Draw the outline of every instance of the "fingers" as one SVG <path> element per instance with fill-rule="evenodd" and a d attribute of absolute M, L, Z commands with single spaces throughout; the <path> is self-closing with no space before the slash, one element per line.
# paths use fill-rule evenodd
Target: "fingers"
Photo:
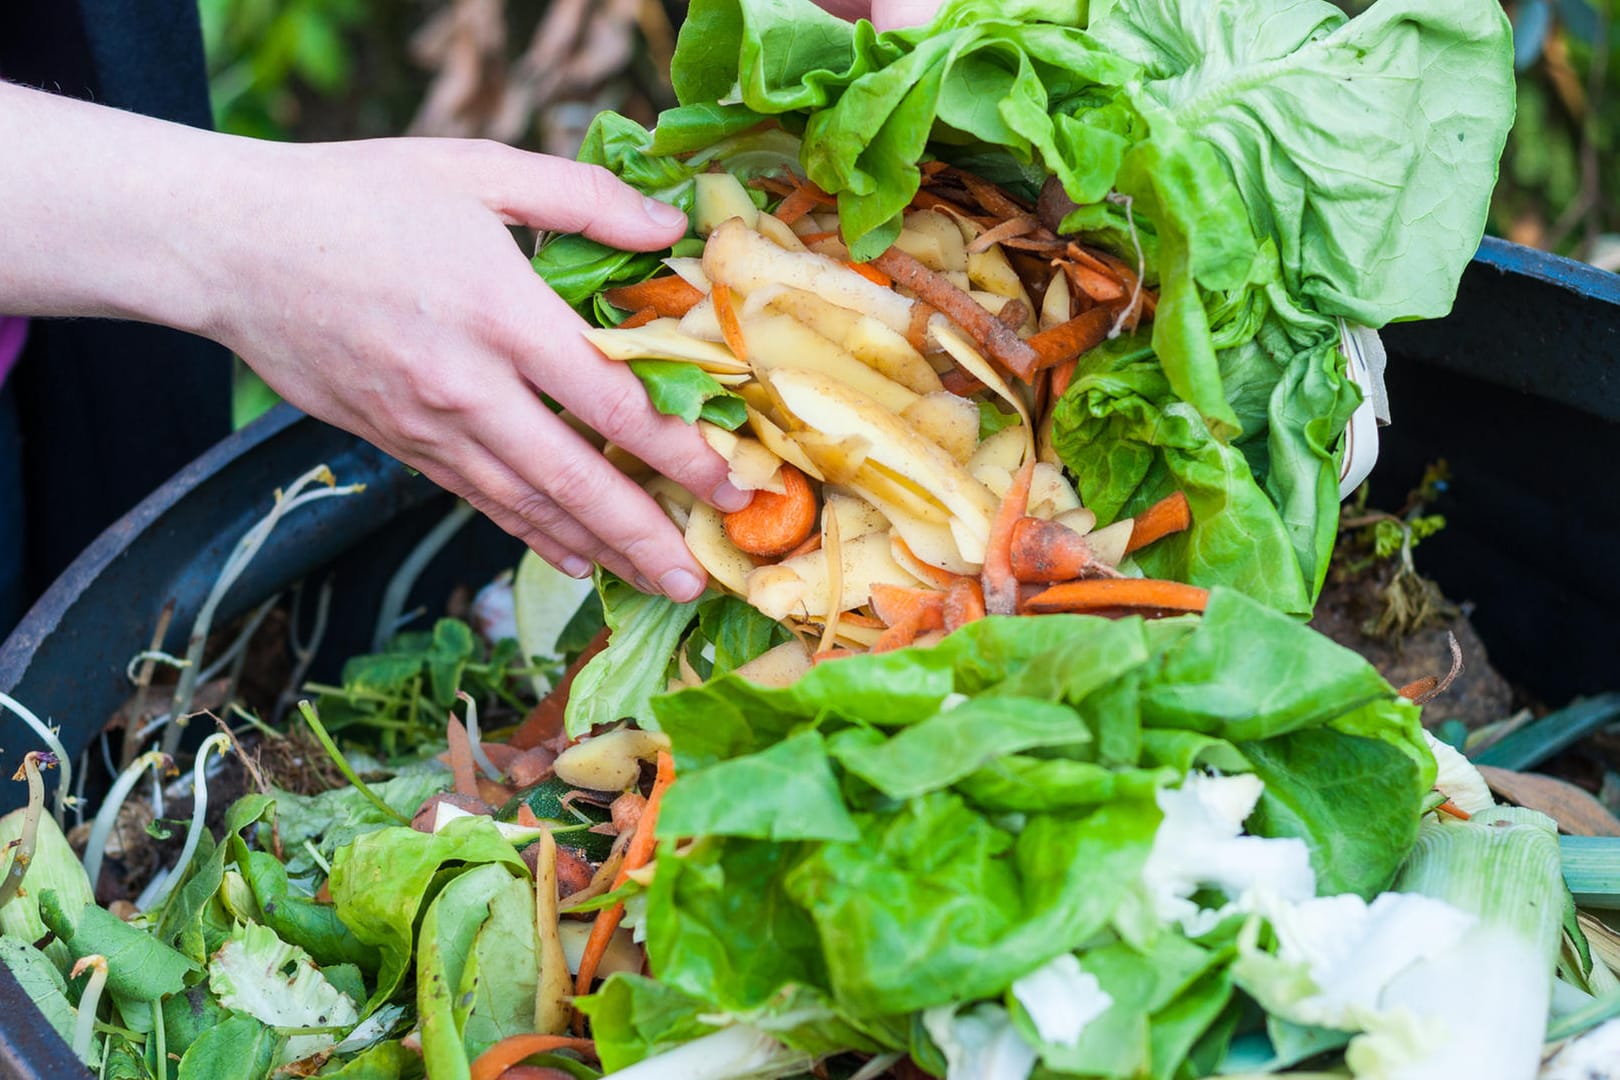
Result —
<path fill-rule="evenodd" d="M 723 512 L 738 510 L 749 504 L 750 495 L 729 485 L 727 463 L 708 446 L 697 429 L 678 418 L 659 414 L 651 406 L 641 382 L 626 364 L 605 359 L 576 332 L 577 318 L 541 284 L 538 301 L 548 310 L 545 325 L 564 326 L 544 357 L 520 356 L 519 366 L 532 381 L 609 442 L 614 442 Z M 560 378 L 551 372 L 566 372 Z"/>
<path fill-rule="evenodd" d="M 678 208 L 644 196 L 602 167 L 501 147 L 490 153 L 494 164 L 488 173 L 489 205 L 512 222 L 542 229 L 581 233 L 610 246 L 634 250 L 655 250 L 669 246 L 686 234 L 689 224 L 686 214 Z"/>
<path fill-rule="evenodd" d="M 870 18 L 876 28 L 880 31 L 924 25 L 931 22 L 941 5 L 941 0 L 872 0 Z"/>
<path fill-rule="evenodd" d="M 460 470 L 439 464 L 426 464 L 420 471 L 440 487 L 460 495 L 498 526 L 533 550 L 554 567 L 573 578 L 582 579 L 590 575 L 595 563 L 576 548 L 538 529 L 509 508 L 508 504 L 492 493 L 498 492 L 509 493 L 508 502 L 514 505 L 527 490 L 511 473 L 477 448 L 484 461 L 463 462 L 463 468 L 482 474 L 477 483 Z M 597 547 L 601 544 L 593 536 L 587 547 Z"/>
<path fill-rule="evenodd" d="M 707 577 L 685 546 L 683 537 L 655 502 L 533 397 L 508 399 L 488 415 L 479 435 L 482 447 L 512 475 L 505 479 L 491 470 L 469 476 L 481 489 L 529 525 L 649 591 L 659 591 L 680 602 L 693 599 L 702 593 Z"/>

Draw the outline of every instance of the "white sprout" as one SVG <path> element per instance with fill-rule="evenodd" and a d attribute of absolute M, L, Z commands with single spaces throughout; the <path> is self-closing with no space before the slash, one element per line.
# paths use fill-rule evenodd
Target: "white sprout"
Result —
<path fill-rule="evenodd" d="M 193 812 L 182 851 L 176 864 L 146 905 L 145 911 L 161 906 L 174 886 L 181 878 L 195 853 L 204 825 L 207 809 L 206 765 L 209 752 L 216 749 L 223 755 L 235 745 L 232 739 L 227 733 L 217 733 L 204 740 L 198 748 L 193 771 Z"/>
<path fill-rule="evenodd" d="M 284 491 L 277 489 L 271 510 L 240 539 L 219 574 L 193 624 L 186 654 L 187 666 L 182 668 L 169 711 L 173 721 L 164 733 L 163 749 L 172 755 L 177 749 L 201 671 L 201 661 L 216 612 L 225 595 L 262 548 L 277 524 L 295 509 L 321 499 L 357 493 L 365 488 L 359 484 L 339 487 L 329 468 L 323 464 L 305 473 Z M 303 490 L 314 482 L 327 486 L 311 491 Z"/>
<path fill-rule="evenodd" d="M 13 779 L 18 780 L 26 779 L 29 787 L 29 796 L 19 839 L 14 846 L 13 858 L 4 879 L 0 881 L 0 907 L 4 907 L 19 891 L 33 858 L 39 822 L 43 814 L 44 790 L 40 769 L 60 761 L 48 752 L 28 752 Z"/>
<path fill-rule="evenodd" d="M 58 825 L 65 828 L 65 810 L 72 787 L 72 772 L 71 761 L 55 730 L 44 723 L 31 711 L 7 694 L 0 692 L 0 712 L 8 708 L 17 714 L 46 744 L 48 748 L 56 757 L 60 770 L 60 779 L 55 793 L 54 814 Z"/>
<path fill-rule="evenodd" d="M 171 759 L 160 751 L 151 751 L 138 758 L 118 776 L 106 795 L 94 820 L 83 858 L 84 869 L 93 890 L 98 880 L 107 842 L 116 823 L 121 807 L 144 771 L 150 766 L 155 780 L 170 765 Z"/>
<path fill-rule="evenodd" d="M 138 686 L 142 685 L 141 676 L 136 669 L 138 665 L 162 663 L 180 670 L 190 665 L 189 661 L 183 658 L 177 657 L 160 649 L 148 649 L 135 654 L 127 663 L 125 671 L 126 677 L 131 683 Z"/>
<path fill-rule="evenodd" d="M 71 970 L 71 977 L 76 978 L 88 967 L 92 973 L 80 998 L 73 1042 L 74 1053 L 87 1066 L 91 1064 L 91 1053 L 97 1007 L 108 976 L 108 966 L 105 957 L 99 954 L 90 954 L 79 959 Z"/>
<path fill-rule="evenodd" d="M 480 738 L 476 701 L 465 691 L 458 691 L 457 697 L 465 703 L 465 725 L 473 758 L 483 772 L 491 780 L 499 784 L 503 779 L 503 774 L 496 768 L 484 749 Z"/>
<path fill-rule="evenodd" d="M 459 499 L 453 509 L 421 539 L 401 563 L 387 585 L 374 628 L 372 647 L 373 652 L 382 652 L 400 622 L 409 594 L 424 569 L 474 515 L 474 507 Z"/>

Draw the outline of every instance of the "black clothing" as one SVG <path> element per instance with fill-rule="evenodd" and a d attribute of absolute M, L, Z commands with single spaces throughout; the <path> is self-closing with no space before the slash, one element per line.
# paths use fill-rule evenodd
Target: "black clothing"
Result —
<path fill-rule="evenodd" d="M 22 469 L 26 502 L 24 591 L 30 603 L 100 532 L 181 467 L 229 432 L 231 372 L 227 350 L 202 339 L 165 328 L 108 320 L 34 320 L 26 349 L 6 384 L 15 394 L 22 439 Z M 10 81 L 200 127 L 212 125 L 196 0 L 17 0 L 0 5 L 0 75 Z M 0 639 L 10 630 L 11 620 L 0 610 Z M 28 147 L 0 147 L 0 153 L 28 153 Z M 0 529 L 15 529 L 19 523 L 0 519 Z"/>

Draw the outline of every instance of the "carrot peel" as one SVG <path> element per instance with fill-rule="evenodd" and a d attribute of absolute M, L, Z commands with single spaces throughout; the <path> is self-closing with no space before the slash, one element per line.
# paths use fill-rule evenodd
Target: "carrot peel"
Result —
<path fill-rule="evenodd" d="M 1126 548 L 1127 553 L 1133 552 L 1166 536 L 1189 529 L 1191 523 L 1190 508 L 1184 492 L 1177 491 L 1156 503 L 1135 517 L 1131 536 Z"/>
<path fill-rule="evenodd" d="M 628 311 L 637 312 L 651 307 L 659 317 L 682 317 L 703 298 L 702 292 L 676 274 L 646 279 L 641 282 L 606 290 L 602 295 L 611 305 Z"/>
<path fill-rule="evenodd" d="M 471 1063 L 469 1071 L 470 1080 L 497 1080 L 508 1069 L 532 1055 L 560 1050 L 570 1050 L 595 1057 L 594 1040 L 547 1034 L 521 1034 L 506 1037 L 488 1048 Z"/>
<path fill-rule="evenodd" d="M 991 527 L 981 577 L 985 607 L 988 614 L 1010 615 L 1016 612 L 1018 604 L 1018 582 L 1012 564 L 1012 548 L 1014 532 L 1019 520 L 1026 515 L 1036 459 L 1033 455 L 1027 458 L 1010 485 Z"/>
<path fill-rule="evenodd" d="M 968 623 L 984 617 L 987 612 L 980 582 L 974 578 L 965 576 L 957 579 L 946 593 L 943 608 L 944 630 L 952 632 Z"/>

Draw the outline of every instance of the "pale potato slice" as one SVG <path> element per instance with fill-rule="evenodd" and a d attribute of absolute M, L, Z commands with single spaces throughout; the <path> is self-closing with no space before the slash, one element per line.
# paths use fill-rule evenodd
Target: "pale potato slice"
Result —
<path fill-rule="evenodd" d="M 842 342 L 854 326 L 863 316 L 858 312 L 833 304 L 810 292 L 785 286 L 776 286 L 759 290 L 749 296 L 741 314 L 752 317 L 767 308 L 777 313 L 789 316 L 820 335 L 835 342 Z"/>
<path fill-rule="evenodd" d="M 664 359 L 690 362 L 711 373 L 749 374 L 750 368 L 722 346 L 686 335 L 679 330 L 679 321 L 672 318 L 658 318 L 637 328 L 587 329 L 581 332 L 597 349 L 610 359 L 624 361 L 639 359 Z"/>
<path fill-rule="evenodd" d="M 891 328 L 904 333 L 910 322 L 911 302 L 893 290 L 869 280 L 831 258 L 811 252 L 791 252 L 783 250 L 739 222 L 726 222 L 714 232 L 704 250 L 703 269 L 712 281 L 723 282 L 744 295 L 773 282 L 809 291 L 836 305 L 869 314 Z"/>
<path fill-rule="evenodd" d="M 741 318 L 740 324 L 751 364 L 759 371 L 773 371 L 786 367 L 817 372 L 869 398 L 891 413 L 901 412 L 919 399 L 914 392 L 875 371 L 832 342 L 790 316 L 773 314 Z"/>
<path fill-rule="evenodd" d="M 1015 392 L 994 367 L 963 334 L 942 318 L 934 318 L 929 323 L 929 334 L 963 368 L 982 382 L 1016 410 L 1023 423 L 1007 430 L 1018 430 L 1024 441 L 1026 454 L 1034 454 L 1033 430 L 1027 405 L 1022 396 Z"/>
<path fill-rule="evenodd" d="M 1064 475 L 1061 468 L 1045 462 L 1038 462 L 1033 469 L 1028 515 L 1048 519 L 1052 519 L 1063 513 L 1081 508 L 1081 500 Z"/>
<path fill-rule="evenodd" d="M 840 484 L 853 482 L 866 462 L 871 446 L 864 438 L 831 436 L 815 431 L 799 431 L 789 433 L 788 438 L 800 447 L 829 482 Z"/>
<path fill-rule="evenodd" d="M 729 219 L 739 219 L 749 229 L 755 229 L 761 215 L 748 192 L 736 177 L 726 172 L 699 173 L 694 179 L 694 226 L 698 236 L 708 236 Z"/>
<path fill-rule="evenodd" d="M 1072 307 L 1067 275 L 1060 268 L 1053 275 L 1046 289 L 1042 302 L 1039 321 L 1039 329 L 1043 331 L 1057 326 L 1070 320 Z"/>
<path fill-rule="evenodd" d="M 825 504 L 823 510 L 824 529 L 827 518 L 837 519 L 841 541 L 848 542 L 874 532 L 886 531 L 891 527 L 888 519 L 872 504 L 852 494 L 832 489 L 824 489 Z"/>
<path fill-rule="evenodd" d="M 966 271 L 946 271 L 943 276 L 953 285 L 962 292 L 969 293 L 973 290 L 972 280 Z"/>
<path fill-rule="evenodd" d="M 787 251 L 808 251 L 806 247 L 793 230 L 779 219 L 769 214 L 762 213 L 758 216 L 756 227 L 761 234 Z"/>
<path fill-rule="evenodd" d="M 1041 425 L 1036 442 L 1036 455 L 1038 461 L 1061 467 L 1063 463 L 1061 458 L 1056 449 L 1053 435 L 1055 423 L 1055 410 L 1049 410 Z"/>
<path fill-rule="evenodd" d="M 934 210 L 923 210 L 907 214 L 904 219 L 905 231 L 931 238 L 938 247 L 940 264 L 935 270 L 966 272 L 968 268 L 968 259 L 962 234 L 953 220 L 945 214 Z"/>
<path fill-rule="evenodd" d="M 705 341 L 723 344 L 724 336 L 714 306 L 712 297 L 706 295 L 694 305 L 678 320 L 677 328 L 680 333 L 688 337 Z"/>
<path fill-rule="evenodd" d="M 904 227 L 894 241 L 894 247 L 910 255 L 925 266 L 937 272 L 948 272 L 952 270 L 966 270 L 965 266 L 961 267 L 951 267 L 945 264 L 945 255 L 937 237 Z"/>
<path fill-rule="evenodd" d="M 710 281 L 703 272 L 701 259 L 697 257 L 672 257 L 662 260 L 665 266 L 689 284 L 706 294 L 710 292 L 712 287 Z"/>
<path fill-rule="evenodd" d="M 977 463 L 970 462 L 968 468 L 971 475 L 982 484 L 999 500 L 1003 499 L 1012 481 L 1012 471 L 997 464 L 981 462 Z"/>
<path fill-rule="evenodd" d="M 1134 527 L 1134 519 L 1126 518 L 1110 525 L 1090 532 L 1086 539 L 1094 554 L 1099 560 L 1111 566 L 1117 566 L 1124 558 Z"/>
<path fill-rule="evenodd" d="M 790 558 L 776 564 L 753 568 L 748 575 L 746 597 L 753 606 L 771 618 L 825 618 L 828 614 L 828 565 L 825 550 L 819 550 Z M 878 583 L 915 587 L 919 584 L 916 578 L 895 563 L 890 553 L 888 535 L 874 532 L 842 544 L 842 584 L 839 611 L 852 610 L 869 602 L 872 585 Z"/>
<path fill-rule="evenodd" d="M 785 407 L 808 428 L 833 437 L 860 437 L 870 442 L 869 463 L 888 468 L 936 500 L 973 531 L 988 536 L 990 518 L 996 510 L 995 499 L 945 451 L 916 432 L 875 400 L 816 371 L 784 367 L 772 372 L 772 382 Z"/>
<path fill-rule="evenodd" d="M 770 688 L 784 688 L 792 685 L 812 668 L 811 654 L 799 640 L 792 639 L 769 650 L 735 669 L 733 673 L 759 686 Z"/>
<path fill-rule="evenodd" d="M 939 376 L 923 355 L 913 348 L 904 335 L 865 315 L 857 318 L 842 340 L 843 346 L 854 356 L 888 378 L 919 394 L 935 393 L 944 389 Z"/>
<path fill-rule="evenodd" d="M 973 401 L 945 391 L 921 397 L 902 412 L 902 418 L 961 463 L 967 463 L 977 448 L 980 417 L 978 406 Z"/>
<path fill-rule="evenodd" d="M 851 486 L 857 493 L 882 507 L 896 507 L 923 521 L 945 526 L 951 517 L 949 511 L 932 497 L 908 480 L 878 465 L 868 462 L 858 472 Z"/>
<path fill-rule="evenodd" d="M 963 557 L 948 527 L 918 519 L 892 507 L 882 507 L 893 525 L 890 537 L 900 539 L 916 560 L 938 569 L 961 575 L 977 575 L 982 567 L 982 563 L 969 561 Z M 926 580 L 930 577 L 924 571 L 916 570 L 917 575 Z M 907 566 L 902 554 L 894 556 Z"/>
<path fill-rule="evenodd" d="M 976 288 L 1010 299 L 1019 299 L 1032 309 L 1027 293 L 1001 247 L 994 244 L 984 251 L 969 253 L 967 271 L 970 280 Z"/>
<path fill-rule="evenodd" d="M 992 465 L 998 467 L 1009 475 L 1022 463 L 1027 443 L 1025 434 L 1015 425 L 997 432 L 979 444 L 968 464 L 970 472 L 982 466 Z"/>
<path fill-rule="evenodd" d="M 1055 516 L 1052 520 L 1083 536 L 1087 535 L 1092 532 L 1096 524 L 1096 514 L 1089 509 L 1081 508 L 1064 512 Z"/>
<path fill-rule="evenodd" d="M 850 252 L 846 244 L 840 238 L 832 237 L 819 240 L 808 245 L 808 251 L 836 260 L 841 264 L 850 260 Z"/>
<path fill-rule="evenodd" d="M 960 517 L 952 517 L 949 523 L 949 529 L 953 540 L 963 560 L 969 563 L 982 565 L 985 559 L 988 543 L 988 530 L 978 531 Z"/>
<path fill-rule="evenodd" d="M 781 474 L 782 460 L 756 439 L 746 437 L 704 421 L 699 421 L 697 427 L 711 447 L 726 460 L 730 468 L 728 480 L 741 490 L 763 490 L 785 495 L 786 487 Z"/>
<path fill-rule="evenodd" d="M 751 381 L 754 377 L 749 373 L 735 373 L 709 372 L 710 377 L 723 386 L 730 387 L 738 387 Z"/>
<path fill-rule="evenodd" d="M 655 475 L 644 484 L 644 488 L 654 499 L 677 526 L 684 531 L 689 521 L 690 511 L 696 500 L 692 493 L 672 480 L 661 475 Z"/>
<path fill-rule="evenodd" d="M 761 443 L 773 454 L 794 466 L 817 481 L 826 481 L 825 475 L 794 441 L 750 399 L 747 404 L 749 426 Z M 751 396 L 750 391 L 763 395 L 763 388 L 754 384 L 740 388 L 746 399 Z"/>
<path fill-rule="evenodd" d="M 734 545 L 725 533 L 722 515 L 708 504 L 694 501 L 684 532 L 688 548 L 713 580 L 734 594 L 745 596 L 747 592 L 746 577 L 756 568 L 749 556 Z"/>

